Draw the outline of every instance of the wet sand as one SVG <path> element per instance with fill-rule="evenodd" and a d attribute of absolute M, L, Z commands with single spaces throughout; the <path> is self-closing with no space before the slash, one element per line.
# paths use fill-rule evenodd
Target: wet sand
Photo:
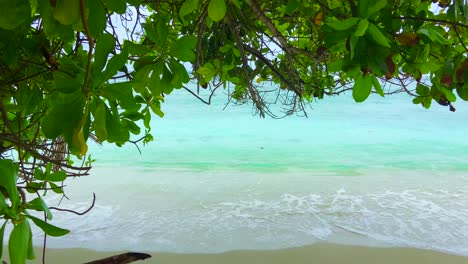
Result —
<path fill-rule="evenodd" d="M 144 261 L 140 261 L 135 263 L 176 264 L 174 263 L 207 264 L 268 264 L 308 264 L 313 263 L 328 264 L 388 264 L 392 263 L 399 264 L 464 264 L 468 263 L 468 257 L 453 255 L 435 251 L 410 248 L 384 247 L 370 247 L 328 244 L 316 244 L 309 246 L 276 250 L 247 250 L 233 251 L 216 254 L 187 254 L 156 252 L 144 252 L 151 254 L 153 257 Z M 85 249 L 75 248 L 77 249 L 48 249 L 46 263 L 53 264 L 66 264 L 82 263 L 126 252 L 127 251 L 105 252 L 101 252 Z M 37 248 L 36 260 L 27 263 L 41 263 L 41 249 Z"/>

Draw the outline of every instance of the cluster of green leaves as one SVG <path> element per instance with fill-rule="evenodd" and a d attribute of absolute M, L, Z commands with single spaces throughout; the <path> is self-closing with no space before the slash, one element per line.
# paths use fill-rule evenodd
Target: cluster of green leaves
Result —
<path fill-rule="evenodd" d="M 189 83 L 214 90 L 222 84 L 234 100 L 252 102 L 261 115 L 271 114 L 263 86 L 273 84 L 277 98 L 291 113 L 302 110 L 302 103 L 351 90 L 355 102 L 364 102 L 372 92 L 383 95 L 400 91 L 412 94 L 414 103 L 429 107 L 433 100 L 447 106 L 458 99 L 468 100 L 468 30 L 468 7 L 463 0 L 444 1 L 336 0 L 320 1 L 196 0 L 149 1 L 139 0 L 0 0 L 0 184 L 0 215 L 5 221 L 0 230 L 1 239 L 7 223 L 14 225 L 9 239 L 11 263 L 24 263 L 26 258 L 32 258 L 30 222 L 34 223 L 51 236 L 65 235 L 68 231 L 48 224 L 52 216 L 42 197 L 50 191 L 63 196 L 62 182 L 69 176 L 75 176 L 89 170 L 88 166 L 74 166 L 71 156 L 84 158 L 88 151 L 88 143 L 93 141 L 113 143 L 120 146 L 130 142 L 144 130 L 143 142 L 150 142 L 151 116 L 164 116 L 161 107 L 165 96 L 180 88 L 191 90 Z M 31 210 L 45 212 L 44 221 L 31 215 Z"/>

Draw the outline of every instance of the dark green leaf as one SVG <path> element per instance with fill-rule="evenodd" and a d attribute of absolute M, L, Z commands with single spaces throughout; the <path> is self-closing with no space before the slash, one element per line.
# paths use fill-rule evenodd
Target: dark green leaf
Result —
<path fill-rule="evenodd" d="M 285 11 L 286 14 L 290 14 L 297 10 L 300 6 L 300 1 L 298 0 L 288 0 Z"/>
<path fill-rule="evenodd" d="M 71 231 L 64 229 L 60 228 L 56 226 L 50 224 L 36 217 L 30 215 L 26 215 L 26 217 L 27 217 L 33 221 L 35 225 L 42 229 L 46 234 L 51 236 L 56 237 L 62 236 L 67 234 Z"/>
<path fill-rule="evenodd" d="M 358 6 L 359 16 L 363 18 L 368 18 L 369 7 L 371 0 L 361 0 L 357 2 L 358 4 Z"/>
<path fill-rule="evenodd" d="M 224 17 L 226 13 L 226 5 L 225 0 L 210 0 L 210 2 L 208 6 L 208 15 L 213 21 L 217 22 L 224 18 Z"/>
<path fill-rule="evenodd" d="M 464 85 L 461 85 L 457 86 L 457 93 L 461 99 L 466 100 L 464 101 L 468 101 L 468 83 L 466 82 L 465 81 Z"/>
<path fill-rule="evenodd" d="M 54 139 L 60 135 L 64 135 L 65 139 L 70 143 L 75 130 L 79 128 L 83 116 L 84 106 L 84 97 L 80 90 L 71 94 L 56 93 L 49 98 L 49 107 L 42 121 L 42 131 L 47 138 Z"/>
<path fill-rule="evenodd" d="M 4 188 L 8 194 L 12 204 L 12 208 L 14 208 L 18 205 L 19 201 L 19 195 L 18 190 L 16 185 L 17 181 L 18 165 L 14 164 L 12 160 L 8 159 L 0 159 L 0 186 Z"/>
<path fill-rule="evenodd" d="M 178 59 L 182 61 L 193 62 L 195 59 L 195 54 L 194 50 L 196 46 L 197 42 L 197 38 L 194 36 L 189 35 L 185 35 L 177 40 L 176 41 L 173 45 L 170 51 L 170 55 L 171 55 Z"/>
<path fill-rule="evenodd" d="M 372 81 L 370 75 L 362 76 L 362 74 L 360 74 L 356 77 L 355 82 L 353 88 L 353 97 L 356 102 L 362 102 L 366 100 L 370 94 L 372 89 Z"/>
<path fill-rule="evenodd" d="M 126 1 L 124 0 L 106 0 L 107 6 L 107 8 L 111 11 L 113 11 L 119 14 L 124 14 L 126 11 Z"/>
<path fill-rule="evenodd" d="M 94 55 L 93 70 L 95 74 L 100 74 L 105 65 L 108 60 L 109 53 L 113 51 L 115 44 L 115 40 L 113 36 L 109 34 L 103 34 L 102 36 L 97 39 L 96 46 L 95 54 Z"/>
<path fill-rule="evenodd" d="M 133 82 L 129 81 L 130 82 L 123 82 L 107 84 L 103 86 L 101 90 L 104 98 L 111 100 L 118 100 L 121 107 L 127 110 L 135 110 L 139 109 L 140 105 L 136 103 L 136 101 L 134 97 L 132 88 Z"/>
<path fill-rule="evenodd" d="M 128 57 L 128 51 L 124 48 L 119 54 L 115 55 L 109 60 L 108 61 L 106 67 L 104 71 L 100 76 L 99 74 L 99 78 L 96 77 L 98 80 L 97 84 L 101 84 L 106 81 L 107 81 L 118 73 L 120 69 L 121 69 L 126 65 Z"/>
<path fill-rule="evenodd" d="M 106 12 L 103 4 L 101 0 L 92 0 L 88 2 L 89 14 L 88 18 L 88 22 L 90 33 L 95 37 L 99 37 L 104 31 L 106 27 L 106 23 L 107 19 Z M 109 2 L 109 0 L 106 1 Z"/>
<path fill-rule="evenodd" d="M 28 0 L 0 0 L 0 27 L 8 30 L 12 30 L 16 28 L 20 25 L 24 23 L 29 22 L 31 15 L 31 9 L 30 4 Z"/>
<path fill-rule="evenodd" d="M 369 8 L 367 12 L 368 16 L 369 17 L 373 16 L 373 15 L 382 9 L 387 5 L 387 0 L 377 0 L 375 1 L 371 1 Z"/>

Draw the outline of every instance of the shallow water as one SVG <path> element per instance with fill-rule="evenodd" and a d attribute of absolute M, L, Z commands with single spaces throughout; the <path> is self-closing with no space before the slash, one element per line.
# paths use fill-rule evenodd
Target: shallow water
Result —
<path fill-rule="evenodd" d="M 449 112 L 447 108 L 435 105 L 429 110 L 413 105 L 405 95 L 386 98 L 374 97 L 363 104 L 355 104 L 351 98 L 342 96 L 313 103 L 308 118 L 292 117 L 279 120 L 252 117 L 250 106 L 229 106 L 223 111 L 225 97 L 220 93 L 212 106 L 205 106 L 187 94 L 179 93 L 167 98 L 164 108 L 167 117 L 153 120 L 153 131 L 156 141 L 141 148 L 142 154 L 132 145 L 121 148 L 110 146 L 91 146 L 91 152 L 97 160 L 92 177 L 70 180 L 68 194 L 71 200 L 61 203 L 65 207 L 82 210 L 88 206 L 93 192 L 98 196 L 96 208 L 84 217 L 55 212 L 54 223 L 73 230 L 67 237 L 49 239 L 49 245 L 56 247 L 85 247 L 106 250 L 130 249 L 178 252 L 218 252 L 237 249 L 267 249 L 293 247 L 319 242 L 330 242 L 371 245 L 412 246 L 468 255 L 468 121 L 468 107 L 462 103 L 455 104 L 457 112 Z M 50 198 L 53 204 L 59 199 Z"/>

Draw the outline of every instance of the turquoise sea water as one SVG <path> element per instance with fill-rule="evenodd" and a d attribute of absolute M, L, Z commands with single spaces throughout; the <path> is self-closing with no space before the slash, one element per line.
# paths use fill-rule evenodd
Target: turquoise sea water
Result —
<path fill-rule="evenodd" d="M 153 119 L 153 131 L 156 141 L 141 148 L 142 154 L 132 145 L 119 148 L 110 145 L 89 147 L 97 161 L 90 177 L 70 180 L 68 196 L 72 199 L 61 204 L 65 207 L 83 211 L 88 206 L 94 191 L 98 198 L 95 209 L 83 217 L 56 212 L 54 222 L 73 231 L 68 237 L 49 239 L 49 245 L 57 247 L 88 247 L 98 249 L 125 249 L 182 252 L 216 252 L 238 249 L 270 249 L 305 245 L 323 241 L 381 246 L 412 246 L 468 255 L 468 107 L 464 102 L 455 103 L 456 113 L 436 104 L 429 110 L 413 105 L 404 94 L 386 98 L 374 97 L 362 104 L 353 103 L 350 94 L 312 103 L 307 118 L 294 116 L 278 120 L 253 116 L 251 105 L 225 107 L 227 97 L 221 93 L 215 95 L 212 106 L 206 106 L 183 90 L 167 98 L 163 107 L 166 117 Z"/>

